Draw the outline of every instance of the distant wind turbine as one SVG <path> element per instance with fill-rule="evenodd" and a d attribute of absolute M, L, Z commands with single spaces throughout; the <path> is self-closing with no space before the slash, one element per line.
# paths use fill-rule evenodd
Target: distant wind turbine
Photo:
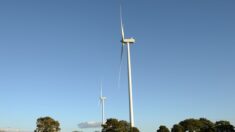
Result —
<path fill-rule="evenodd" d="M 106 96 L 105 98 L 102 94 L 102 81 L 101 83 L 100 96 L 100 102 L 102 105 L 102 125 L 106 124 L 105 123 L 105 119 L 103 118 L 105 118 L 104 109 L 104 102 L 106 98 Z"/>
<path fill-rule="evenodd" d="M 122 37 L 121 41 L 122 45 L 121 52 L 121 60 L 122 62 L 123 50 L 123 49 L 126 44 L 127 48 L 127 53 L 128 69 L 128 78 L 129 94 L 129 115 L 131 127 L 134 127 L 134 117 L 133 106 L 132 91 L 132 80 L 131 65 L 130 47 L 130 44 L 134 44 L 135 43 L 135 39 L 133 38 L 125 38 L 124 32 L 124 28 L 122 20 L 122 10 L 120 6 L 120 13 L 121 29 L 121 35 Z"/>

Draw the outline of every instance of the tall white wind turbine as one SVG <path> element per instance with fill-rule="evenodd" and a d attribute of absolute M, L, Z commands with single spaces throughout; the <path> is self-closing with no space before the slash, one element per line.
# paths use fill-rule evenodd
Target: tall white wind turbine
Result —
<path fill-rule="evenodd" d="M 100 102 L 102 105 L 102 125 L 106 124 L 105 123 L 105 119 L 104 108 L 104 102 L 106 98 L 106 96 L 105 98 L 102 94 L 102 81 L 101 83 L 100 96 Z"/>
<path fill-rule="evenodd" d="M 135 39 L 133 38 L 125 38 L 124 32 L 124 28 L 122 20 L 122 12 L 120 7 L 120 13 L 121 29 L 121 33 L 122 37 L 121 41 L 122 45 L 121 54 L 121 60 L 122 58 L 123 50 L 124 46 L 127 46 L 127 53 L 128 69 L 128 79 L 129 95 L 129 115 L 131 127 L 134 127 L 134 117 L 133 106 L 132 91 L 132 80 L 131 65 L 130 47 L 130 45 L 135 43 Z"/>

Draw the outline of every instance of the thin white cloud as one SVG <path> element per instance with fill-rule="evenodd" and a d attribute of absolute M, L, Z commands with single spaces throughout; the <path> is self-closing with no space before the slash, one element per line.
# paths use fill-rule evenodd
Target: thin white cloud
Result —
<path fill-rule="evenodd" d="M 81 129 L 86 128 L 97 128 L 101 127 L 101 122 L 89 121 L 91 122 L 80 122 L 82 123 L 78 124 L 79 128 L 83 128 Z"/>
<path fill-rule="evenodd" d="M 0 132 L 33 132 L 29 130 L 24 130 L 16 128 L 0 128 Z"/>

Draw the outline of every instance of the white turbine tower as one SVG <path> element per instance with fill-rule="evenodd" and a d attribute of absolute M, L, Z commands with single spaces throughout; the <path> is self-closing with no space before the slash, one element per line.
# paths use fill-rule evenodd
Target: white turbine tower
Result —
<path fill-rule="evenodd" d="M 121 33 L 122 37 L 121 41 L 122 45 L 121 54 L 121 59 L 122 61 L 123 48 L 126 44 L 127 48 L 127 53 L 128 69 L 128 79 L 129 95 L 129 115 L 131 127 L 134 127 L 134 117 L 133 106 L 132 91 L 132 80 L 131 65 L 130 47 L 130 45 L 135 43 L 135 39 L 133 38 L 125 38 L 124 33 L 124 27 L 122 21 L 122 16 L 121 7 L 120 9 L 120 13 L 121 29 Z"/>
<path fill-rule="evenodd" d="M 105 98 L 102 94 L 102 81 L 101 83 L 100 96 L 100 102 L 102 105 L 102 125 L 105 124 L 105 120 L 104 117 L 105 119 L 104 110 L 104 102 L 106 98 L 106 96 Z"/>

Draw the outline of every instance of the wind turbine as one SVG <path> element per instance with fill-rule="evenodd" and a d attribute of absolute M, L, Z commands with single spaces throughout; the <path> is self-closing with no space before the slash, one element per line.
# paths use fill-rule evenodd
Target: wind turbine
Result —
<path fill-rule="evenodd" d="M 127 48 L 127 53 L 128 69 L 128 84 L 129 90 L 128 88 L 129 92 L 129 115 L 131 127 L 134 127 L 134 116 L 133 107 L 132 90 L 132 80 L 131 63 L 130 46 L 130 45 L 135 43 L 135 39 L 133 38 L 125 38 L 124 32 L 124 28 L 122 20 L 122 15 L 121 6 L 120 9 L 120 13 L 121 29 L 121 33 L 122 37 L 121 41 L 122 45 L 121 52 L 121 60 L 122 62 L 123 50 L 123 49 L 126 44 Z"/>
<path fill-rule="evenodd" d="M 105 118 L 104 111 L 104 102 L 106 98 L 106 96 L 105 98 L 102 94 L 102 81 L 101 83 L 100 96 L 100 102 L 102 105 L 102 125 L 106 124 L 105 123 L 105 121 L 104 116 Z"/>

